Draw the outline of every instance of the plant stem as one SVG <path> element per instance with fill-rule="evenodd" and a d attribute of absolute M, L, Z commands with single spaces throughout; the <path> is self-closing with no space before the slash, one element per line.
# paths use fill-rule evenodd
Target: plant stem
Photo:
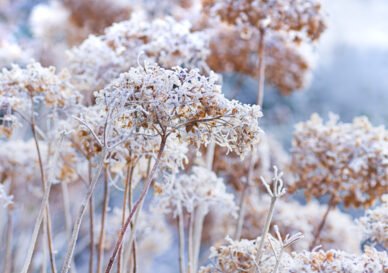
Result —
<path fill-rule="evenodd" d="M 191 213 L 189 223 L 188 246 L 188 265 L 189 273 L 194 273 L 193 268 L 193 246 L 193 238 L 194 220 L 194 216 L 195 210 Z"/>
<path fill-rule="evenodd" d="M 242 231 L 245 214 L 245 209 L 246 203 L 245 205 L 246 194 L 248 189 L 252 182 L 253 171 L 256 158 L 255 156 L 256 152 L 256 149 L 254 148 L 251 153 L 250 158 L 248 173 L 247 180 L 245 184 L 241 193 L 239 205 L 239 211 L 238 218 L 235 235 L 235 240 L 240 240 L 241 235 Z"/>
<path fill-rule="evenodd" d="M 310 250 L 312 250 L 315 246 L 318 240 L 325 224 L 330 211 L 336 205 L 334 195 L 330 198 L 329 204 L 328 202 L 327 208 L 316 231 L 314 235 L 314 239 L 310 246 Z"/>
<path fill-rule="evenodd" d="M 153 180 L 155 174 L 159 166 L 161 158 L 163 154 L 167 138 L 165 134 L 162 137 L 160 146 L 156 161 L 148 177 L 143 190 L 139 198 L 134 205 L 126 221 L 124 226 L 121 230 L 113 252 L 110 258 L 109 262 L 105 271 L 105 273 L 109 273 L 111 270 L 119 249 L 121 247 L 125 233 L 133 217 L 137 211 L 141 209 L 144 200 L 149 190 Z M 135 232 L 135 228 L 132 232 L 133 233 Z"/>
<path fill-rule="evenodd" d="M 94 179 L 91 184 L 86 195 L 82 201 L 81 206 L 74 225 L 70 243 L 69 243 L 65 258 L 61 271 L 61 273 L 68 273 L 71 266 L 71 262 L 73 257 L 75 246 L 78 236 L 82 221 L 86 211 L 88 203 L 93 193 L 103 167 L 104 162 L 106 153 L 104 148 L 102 152 L 102 157 L 99 166 L 95 175 Z"/>
<path fill-rule="evenodd" d="M 184 221 L 183 214 L 181 206 L 179 208 L 179 215 L 177 216 L 177 220 L 179 239 L 179 257 L 180 273 L 185 273 L 184 254 L 185 248 L 185 244 L 184 225 Z"/>
<path fill-rule="evenodd" d="M 261 262 L 261 258 L 262 258 L 264 244 L 269 230 L 270 224 L 272 220 L 274 210 L 277 197 L 272 197 L 271 200 L 269 211 L 267 215 L 266 221 L 265 224 L 262 235 L 258 249 L 257 256 L 258 264 L 262 263 Z"/>
<path fill-rule="evenodd" d="M 277 273 L 277 272 L 279 268 L 281 259 L 283 254 L 284 248 L 282 247 L 281 249 L 278 257 L 276 263 L 273 273 Z"/>
<path fill-rule="evenodd" d="M 195 212 L 194 228 L 193 233 L 194 237 L 193 238 L 194 247 L 193 245 L 193 272 L 197 272 L 198 267 L 198 263 L 200 251 L 201 242 L 203 225 L 204 220 L 207 213 L 206 209 L 203 205 L 199 205 L 199 206 Z"/>
<path fill-rule="evenodd" d="M 68 187 L 66 182 L 61 182 L 61 187 L 63 198 L 64 213 L 66 229 L 66 234 L 67 232 L 68 239 L 70 239 L 71 233 L 71 216 L 70 205 L 69 196 Z M 76 273 L 76 271 L 74 259 L 72 261 L 72 272 L 75 273 Z"/>
<path fill-rule="evenodd" d="M 7 215 L 8 213 L 7 220 L 6 236 L 7 234 L 5 246 L 4 265 L 3 273 L 11 273 L 12 271 L 12 251 L 13 231 L 13 226 L 12 209 L 8 207 Z"/>
<path fill-rule="evenodd" d="M 206 165 L 207 169 L 211 170 L 213 169 L 213 165 L 215 149 L 216 145 L 214 140 L 211 140 L 207 148 L 206 155 Z"/>
<path fill-rule="evenodd" d="M 51 219 L 49 207 L 49 199 L 48 199 L 46 204 L 45 213 L 43 220 L 47 230 L 47 242 L 49 250 L 49 252 L 50 264 L 52 273 L 56 273 L 55 257 L 54 256 L 53 244 L 51 228 Z M 32 113 L 31 123 L 31 127 L 35 145 L 37 152 L 40 172 L 43 192 L 45 192 L 47 187 L 47 182 L 45 176 L 42 157 L 41 155 L 40 146 L 38 141 L 37 136 L 35 125 L 35 122 L 34 113 Z"/>
<path fill-rule="evenodd" d="M 45 213 L 46 205 L 48 201 L 51 188 L 51 184 L 50 182 L 47 186 L 46 190 L 42 199 L 38 215 L 35 222 L 30 244 L 30 245 L 26 252 L 27 253 L 26 258 L 26 259 L 22 268 L 21 273 L 27 273 L 31 262 L 34 250 L 37 240 L 41 224 L 43 220 Z"/>
<path fill-rule="evenodd" d="M 108 207 L 109 201 L 109 184 L 107 171 L 108 170 L 104 169 L 104 191 L 103 204 L 101 216 L 101 226 L 98 245 L 97 267 L 97 273 L 100 273 L 102 270 L 102 266 L 104 246 L 105 232 L 105 227 L 106 215 Z"/>
<path fill-rule="evenodd" d="M 261 106 L 263 105 L 264 95 L 265 72 L 264 51 L 265 51 L 264 44 L 265 37 L 265 33 L 264 29 L 260 29 L 259 45 L 258 50 L 258 68 L 259 72 L 258 79 L 258 88 L 257 105 Z"/>
<path fill-rule="evenodd" d="M 89 235 L 90 239 L 89 244 L 89 273 L 93 273 L 94 250 L 94 202 L 93 193 L 90 197 L 89 202 Z M 92 160 L 88 159 L 88 173 L 89 187 L 91 186 L 92 182 L 92 166 L 91 161 Z"/>

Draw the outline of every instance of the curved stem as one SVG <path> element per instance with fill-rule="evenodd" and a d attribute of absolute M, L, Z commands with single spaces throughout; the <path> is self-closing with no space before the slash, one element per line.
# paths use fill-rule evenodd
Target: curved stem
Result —
<path fill-rule="evenodd" d="M 312 250 L 314 248 L 320 237 L 320 235 L 323 229 L 330 211 L 335 205 L 335 201 L 334 194 L 330 199 L 329 204 L 328 202 L 327 208 L 316 231 L 314 235 L 314 239 L 310 246 L 310 250 Z"/>
<path fill-rule="evenodd" d="M 119 249 L 121 247 L 125 233 L 136 212 L 141 209 L 144 200 L 149 190 L 153 180 L 155 174 L 159 166 L 161 157 L 162 157 L 166 143 L 166 135 L 163 135 L 162 137 L 160 146 L 156 161 L 148 177 L 143 190 L 139 198 L 134 205 L 126 221 L 124 226 L 121 230 L 113 252 L 110 258 L 109 262 L 105 271 L 107 273 L 111 272 L 111 270 Z M 132 230 L 133 234 L 136 230 Z"/>

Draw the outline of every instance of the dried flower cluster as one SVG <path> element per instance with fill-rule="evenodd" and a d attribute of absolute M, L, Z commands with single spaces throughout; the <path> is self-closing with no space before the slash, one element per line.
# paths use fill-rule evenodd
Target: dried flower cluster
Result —
<path fill-rule="evenodd" d="M 215 210 L 220 214 L 222 210 L 230 216 L 236 216 L 237 207 L 234 202 L 234 198 L 233 194 L 227 192 L 225 185 L 222 179 L 217 177 L 213 172 L 203 167 L 197 166 L 193 166 L 191 175 L 184 174 L 179 176 L 170 183 L 172 185 L 167 185 L 163 187 L 163 191 L 160 196 L 158 196 L 156 207 L 174 215 L 176 217 L 180 212 L 182 210 L 192 213 L 196 208 L 201 207 L 204 211 L 206 215 L 211 208 Z"/>
<path fill-rule="evenodd" d="M 80 98 L 78 94 L 70 84 L 68 80 L 69 78 L 67 73 L 55 74 L 55 67 L 45 68 L 38 63 L 31 63 L 25 69 L 15 65 L 9 69 L 3 69 L 0 74 L 0 108 L 3 114 L 1 118 L 0 129 L 5 135 L 10 136 L 15 125 L 15 115 L 20 119 L 31 120 L 38 111 L 37 107 L 44 108 L 51 114 L 68 111 L 79 102 Z"/>
<path fill-rule="evenodd" d="M 154 62 L 165 68 L 170 68 L 176 66 L 181 66 L 190 68 L 199 67 L 203 67 L 208 53 L 207 44 L 207 36 L 202 32 L 191 32 L 190 28 L 190 24 L 177 22 L 172 18 L 168 18 L 164 20 L 157 19 L 150 22 L 142 20 L 138 18 L 134 18 L 130 20 L 115 24 L 111 27 L 105 30 L 104 36 L 91 36 L 87 39 L 79 46 L 72 49 L 69 53 L 69 68 L 73 76 L 73 80 L 78 88 L 86 92 L 91 92 L 102 88 L 121 73 L 127 71 L 132 67 L 136 67 L 139 63 L 145 61 L 153 63 Z"/>
<path fill-rule="evenodd" d="M 203 0 L 204 8 L 209 10 L 210 14 L 218 15 L 221 19 L 229 24 L 237 26 L 242 32 L 250 33 L 255 30 L 262 29 L 272 30 L 278 32 L 286 32 L 294 34 L 294 39 L 298 40 L 306 38 L 313 40 L 317 40 L 325 28 L 325 25 L 321 11 L 321 5 L 319 1 L 315 0 L 294 0 L 290 1 L 278 0 L 272 0 L 268 1 L 262 0 L 241 0 L 237 1 L 229 0 Z"/>
<path fill-rule="evenodd" d="M 388 196 L 384 195 L 382 198 L 382 204 L 373 209 L 368 210 L 365 215 L 358 220 L 359 223 L 363 229 L 365 239 L 371 240 L 373 244 L 374 243 L 380 244 L 382 246 L 386 249 L 388 249 L 388 235 L 387 237 L 388 231 Z"/>
<path fill-rule="evenodd" d="M 259 107 L 244 105 L 236 101 L 228 101 L 221 92 L 221 86 L 217 84 L 218 77 L 212 74 L 208 77 L 202 75 L 196 70 L 189 70 L 178 67 L 171 69 L 165 69 L 157 65 L 147 65 L 143 67 L 131 68 L 128 73 L 124 73 L 96 95 L 96 102 L 106 113 L 112 122 L 110 127 L 114 128 L 112 139 L 121 138 L 131 134 L 140 134 L 147 135 L 151 138 L 163 134 L 175 134 L 179 139 L 195 145 L 206 144 L 213 139 L 219 146 L 223 146 L 242 154 L 258 141 L 261 131 L 258 125 L 258 118 L 262 117 Z"/>
<path fill-rule="evenodd" d="M 325 123 L 319 116 L 313 115 L 309 121 L 297 124 L 294 134 L 292 153 L 292 167 L 297 177 L 293 189 L 305 189 L 305 194 L 308 198 L 322 196 L 326 194 L 334 197 L 337 202 L 342 201 L 348 206 L 369 206 L 386 191 L 388 184 L 388 131 L 383 127 L 373 127 L 366 117 L 357 118 L 351 123 L 339 123 L 337 116 L 331 115 L 329 121 Z"/>
<path fill-rule="evenodd" d="M 0 271 L 6 273 L 18 272 L 67 273 L 83 272 L 96 273 L 128 272 L 233 273 L 312 273 L 325 272 L 388 273 L 388 266 L 387 249 L 387 199 L 355 222 L 350 215 L 334 207 L 342 203 L 364 208 L 386 193 L 388 173 L 388 133 L 383 127 L 374 127 L 364 118 L 357 118 L 352 124 L 340 123 L 333 117 L 325 124 L 318 116 L 296 126 L 291 158 L 270 133 L 264 135 L 259 124 L 262 114 L 264 78 L 284 94 L 303 87 L 310 64 L 296 46 L 317 41 L 325 27 L 319 0 L 173 0 L 128 0 L 51 0 L 37 4 L 28 0 L 0 1 L 0 235 Z M 225 98 L 221 76 L 211 71 L 241 73 L 259 78 L 257 106 Z M 301 189 L 309 199 L 331 194 L 329 204 L 321 205 L 316 200 L 304 204 L 302 195 L 290 193 L 289 188 L 294 191 Z M 203 262 L 210 248 L 210 262 Z"/>
<path fill-rule="evenodd" d="M 290 94 L 293 90 L 298 90 L 305 86 L 307 82 L 307 76 L 310 66 L 308 60 L 294 47 L 281 36 L 275 35 L 265 41 L 264 49 L 266 53 L 265 60 L 265 76 L 268 84 L 273 85 L 284 94 Z M 257 58 L 257 35 L 253 34 L 250 40 L 241 36 L 240 32 L 229 27 L 219 27 L 210 42 L 211 53 L 207 60 L 210 67 L 217 72 L 237 72 L 255 77 L 257 77 L 259 72 L 256 68 Z"/>

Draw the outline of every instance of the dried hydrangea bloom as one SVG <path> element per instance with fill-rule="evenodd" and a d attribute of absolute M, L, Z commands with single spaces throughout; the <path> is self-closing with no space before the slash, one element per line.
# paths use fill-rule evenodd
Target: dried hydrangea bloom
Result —
<path fill-rule="evenodd" d="M 340 123 L 335 115 L 331 115 L 329 121 L 325 123 L 318 115 L 313 115 L 309 121 L 297 124 L 294 134 L 292 148 L 292 168 L 296 176 L 296 180 L 293 185 L 293 190 L 304 189 L 307 198 L 329 195 L 335 198 L 335 202 L 344 202 L 346 206 L 352 205 L 356 207 L 371 205 L 375 200 L 385 193 L 388 185 L 388 131 L 383 127 L 373 127 L 365 116 L 357 118 L 351 123 Z"/>
<path fill-rule="evenodd" d="M 131 13 L 132 9 L 128 2 L 120 0 L 109 1 L 107 0 L 64 0 L 63 3 L 66 8 L 70 11 L 70 21 L 79 29 L 86 29 L 88 33 L 99 34 L 103 33 L 104 29 L 109 26 L 116 22 L 119 22 L 128 19 Z"/>
<path fill-rule="evenodd" d="M 119 0 L 118 1 L 74 0 L 54 1 L 47 3 L 39 4 L 34 7 L 29 18 L 32 31 L 35 37 L 41 39 L 52 46 L 62 43 L 65 45 L 71 45 L 78 44 L 90 34 L 102 34 L 105 28 L 117 22 L 130 18 L 131 8 L 129 4 Z"/>
<path fill-rule="evenodd" d="M 251 163 L 251 159 L 255 161 L 252 171 L 252 181 L 257 185 L 261 185 L 260 178 L 261 176 L 269 180 L 272 176 L 272 166 L 276 165 L 280 169 L 285 170 L 289 162 L 289 157 L 280 144 L 273 137 L 263 133 L 259 143 L 255 147 L 255 153 L 254 157 L 247 157 L 243 159 L 235 153 L 231 153 L 227 154 L 227 152 L 224 148 L 216 147 L 215 151 L 215 155 L 213 163 L 213 170 L 220 175 L 225 176 L 227 180 L 236 190 L 240 191 L 246 182 Z"/>
<path fill-rule="evenodd" d="M 236 101 L 227 100 L 221 92 L 221 86 L 217 84 L 218 77 L 211 73 L 209 77 L 203 76 L 196 70 L 189 70 L 178 67 L 171 69 L 165 69 L 155 64 L 149 66 L 133 68 L 128 72 L 121 74 L 119 78 L 111 82 L 107 87 L 96 94 L 96 103 L 109 116 L 109 139 L 122 139 L 137 134 L 142 134 L 150 138 L 173 134 L 183 141 L 197 146 L 208 143 L 212 140 L 219 145 L 242 154 L 250 149 L 254 144 L 258 142 L 261 130 L 258 125 L 258 119 L 262 114 L 258 106 L 244 105 Z"/>
<path fill-rule="evenodd" d="M 365 216 L 361 217 L 358 222 L 361 226 L 363 230 L 365 239 L 371 240 L 371 242 L 376 243 L 382 246 L 386 249 L 388 249 L 388 235 L 387 237 L 388 231 L 388 195 L 384 195 L 382 198 L 382 204 L 373 209 L 367 210 Z"/>
<path fill-rule="evenodd" d="M 79 46 L 72 49 L 69 53 L 69 67 L 73 76 L 73 80 L 82 91 L 91 92 L 102 88 L 121 73 L 129 70 L 130 68 L 138 65 L 139 59 L 157 63 L 164 68 L 170 68 L 174 66 L 192 67 L 203 67 L 208 54 L 207 43 L 207 37 L 204 32 L 191 32 L 189 23 L 178 22 L 171 18 L 153 20 L 151 22 L 142 20 L 138 18 L 134 18 L 130 20 L 118 23 L 107 29 L 103 36 L 91 36 Z"/>
<path fill-rule="evenodd" d="M 276 87 L 281 93 L 286 95 L 291 93 L 292 91 L 301 89 L 306 86 L 309 69 L 309 64 L 307 59 L 300 53 L 298 49 L 290 45 L 285 39 L 278 35 L 273 35 L 265 40 L 264 50 L 266 52 L 264 57 L 265 69 L 265 76 L 267 83 Z M 246 39 L 242 37 L 240 32 L 230 27 L 219 27 L 215 32 L 210 41 L 210 45 L 211 53 L 207 60 L 210 68 L 218 72 L 237 72 L 251 76 L 258 77 L 259 72 L 257 68 L 257 42 L 258 38 L 255 33 L 251 39 Z"/>
<path fill-rule="evenodd" d="M 268 273 L 273 272 L 276 262 L 275 256 L 274 256 L 269 243 L 264 246 L 264 253 L 262 261 L 260 265 L 257 262 L 258 242 L 260 241 L 260 237 L 255 240 L 248 240 L 244 239 L 239 241 L 235 241 L 226 237 L 227 245 L 220 246 L 211 248 L 211 252 L 209 258 L 211 261 L 210 265 L 200 268 L 199 273 L 214 273 L 218 272 L 229 273 L 243 272 L 250 273 L 257 273 L 255 272 Z M 277 243 L 274 241 L 274 247 L 277 248 Z"/>
<path fill-rule="evenodd" d="M 30 115 L 38 109 L 42 111 L 42 109 L 52 114 L 61 112 L 62 114 L 67 113 L 73 107 L 78 104 L 80 97 L 79 95 L 68 82 L 68 74 L 64 73 L 56 74 L 54 67 L 45 68 L 38 63 L 28 64 L 26 68 L 22 68 L 16 65 L 9 69 L 3 69 L 0 74 L 0 108 L 3 114 L 0 119 L 1 123 L 0 127 L 13 127 L 7 122 L 11 116 L 16 116 L 20 119 L 21 118 L 29 120 L 33 117 Z"/>
<path fill-rule="evenodd" d="M 201 206 L 206 214 L 208 213 L 211 208 L 217 210 L 218 212 L 223 211 L 227 212 L 229 217 L 232 215 L 236 216 L 237 207 L 234 202 L 234 196 L 226 191 L 226 187 L 222 179 L 216 176 L 216 174 L 206 168 L 198 166 L 194 166 L 192 169 L 191 174 L 183 174 L 179 175 L 170 182 L 165 185 L 160 195 L 158 195 L 155 201 L 155 207 L 167 213 L 171 213 L 175 217 L 184 211 L 191 213 L 193 213 L 195 209 Z"/>
<path fill-rule="evenodd" d="M 388 272 L 388 257 L 387 252 L 379 252 L 372 248 L 367 248 L 364 254 L 360 255 L 351 254 L 341 251 L 334 250 L 313 252 L 292 253 L 292 258 L 285 268 L 280 272 L 291 273 L 297 272 L 306 273 L 367 273 L 384 273 Z"/>
<path fill-rule="evenodd" d="M 215 15 L 220 16 L 221 20 L 231 25 L 237 26 L 241 31 L 249 33 L 256 30 L 261 29 L 290 33 L 296 39 L 307 38 L 314 41 L 318 39 L 325 28 L 325 23 L 322 14 L 320 1 L 316 0 L 273 0 L 269 1 L 265 0 L 203 0 L 204 8 L 211 15 Z"/>

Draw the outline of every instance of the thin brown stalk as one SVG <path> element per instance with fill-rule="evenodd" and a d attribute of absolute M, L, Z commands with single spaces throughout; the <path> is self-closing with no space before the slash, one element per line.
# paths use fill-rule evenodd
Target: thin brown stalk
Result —
<path fill-rule="evenodd" d="M 108 170 L 104 169 L 104 191 L 103 204 L 101 216 L 101 226 L 98 245 L 97 267 L 97 273 L 99 273 L 102 271 L 103 253 L 104 248 L 105 230 L 106 213 L 107 213 L 109 201 L 109 183 L 107 171 Z"/>
<path fill-rule="evenodd" d="M 93 194 L 92 194 L 89 200 L 89 235 L 90 239 L 89 246 L 89 273 L 93 273 L 94 252 L 94 201 Z M 88 172 L 89 188 L 92 183 L 92 166 L 91 161 L 92 160 L 88 159 Z"/>
<path fill-rule="evenodd" d="M 102 152 L 101 159 L 100 163 L 94 178 L 90 186 L 86 195 L 82 201 L 76 220 L 75 220 L 72 234 L 65 257 L 63 265 L 60 273 L 68 273 L 71 267 L 71 260 L 72 262 L 75 247 L 82 221 L 87 209 L 87 206 L 91 197 L 92 196 L 102 170 L 105 158 L 105 147 Z"/>
<path fill-rule="evenodd" d="M 166 135 L 163 135 L 162 138 L 158 154 L 156 160 L 152 169 L 147 179 L 143 190 L 140 196 L 134 205 L 126 221 L 124 226 L 121 230 L 113 252 L 110 258 L 109 262 L 105 271 L 107 273 L 111 272 L 111 271 L 119 249 L 122 245 L 124 236 L 126 231 L 136 212 L 141 209 L 144 200 L 150 188 L 156 172 L 159 166 L 161 158 L 163 154 L 165 147 L 167 138 Z M 131 231 L 135 233 L 135 230 Z"/>
<path fill-rule="evenodd" d="M 317 229 L 314 235 L 314 239 L 310 246 L 310 250 L 312 250 L 316 245 L 320 237 L 320 235 L 323 229 L 330 211 L 336 206 L 334 205 L 336 205 L 334 196 L 333 195 L 330 199 L 325 212 Z"/>
<path fill-rule="evenodd" d="M 263 105 L 264 95 L 265 72 L 265 68 L 264 53 L 265 49 L 264 46 L 265 37 L 265 33 L 264 29 L 260 29 L 259 45 L 258 50 L 258 68 L 259 72 L 258 79 L 258 88 L 257 105 L 261 106 Z"/>

